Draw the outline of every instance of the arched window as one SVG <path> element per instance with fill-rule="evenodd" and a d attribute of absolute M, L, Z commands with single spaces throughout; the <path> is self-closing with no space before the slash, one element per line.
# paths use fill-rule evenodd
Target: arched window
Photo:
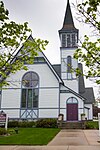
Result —
<path fill-rule="evenodd" d="M 72 70 L 71 72 L 72 66 L 72 60 L 71 56 L 68 56 L 67 59 L 67 79 L 72 79 Z"/>
<path fill-rule="evenodd" d="M 78 103 L 77 99 L 75 97 L 71 97 L 67 100 L 67 104 L 74 104 Z"/>
<path fill-rule="evenodd" d="M 39 75 L 38 77 L 37 73 L 33 72 L 27 72 L 22 78 L 22 91 L 21 104 L 21 108 L 30 109 L 39 107 L 38 106 L 38 101 L 39 87 Z"/>

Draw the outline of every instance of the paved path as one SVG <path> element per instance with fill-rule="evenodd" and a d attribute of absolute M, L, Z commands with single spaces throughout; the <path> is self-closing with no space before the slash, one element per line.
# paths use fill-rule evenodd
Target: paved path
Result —
<path fill-rule="evenodd" d="M 98 130 L 77 130 L 73 129 L 75 130 L 61 130 L 53 140 L 46 146 L 0 146 L 0 150 L 100 150 L 100 143 L 97 141 L 100 141 L 100 137 L 98 135 Z"/>

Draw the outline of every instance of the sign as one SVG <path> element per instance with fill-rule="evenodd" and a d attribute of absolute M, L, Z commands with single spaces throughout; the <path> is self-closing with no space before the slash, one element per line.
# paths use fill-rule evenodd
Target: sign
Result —
<path fill-rule="evenodd" d="M 6 122 L 6 114 L 4 114 L 0 113 L 0 122 L 3 122 L 1 123 Z"/>
<path fill-rule="evenodd" d="M 100 113 L 98 113 L 98 117 L 99 125 L 99 137 L 100 135 Z"/>
<path fill-rule="evenodd" d="M 7 114 L 5 114 L 2 110 L 0 113 L 0 124 L 4 124 L 5 126 L 6 131 L 7 129 L 8 119 Z"/>

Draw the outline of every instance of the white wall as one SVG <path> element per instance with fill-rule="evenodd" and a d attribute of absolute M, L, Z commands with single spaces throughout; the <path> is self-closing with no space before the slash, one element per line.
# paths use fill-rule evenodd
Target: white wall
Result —
<path fill-rule="evenodd" d="M 67 99 L 71 97 L 75 97 L 78 101 L 78 120 L 81 120 L 81 113 L 83 113 L 84 109 L 84 104 L 83 100 L 78 97 L 75 95 L 71 93 L 61 93 L 60 96 L 60 107 L 64 109 L 59 110 L 62 111 L 59 113 L 64 113 L 64 119 L 66 119 L 66 103 Z"/>
<path fill-rule="evenodd" d="M 88 121 L 89 119 L 89 109 L 85 108 L 84 111 L 85 109 L 85 117 Z"/>
<path fill-rule="evenodd" d="M 8 116 L 8 118 L 16 118 L 14 119 L 19 118 L 20 110 L 15 108 L 16 109 L 4 109 L 4 111 Z"/>
<path fill-rule="evenodd" d="M 59 103 L 58 105 L 59 99 L 59 83 L 57 79 L 54 74 L 48 66 L 47 64 L 36 64 L 32 65 L 28 65 L 28 69 L 27 71 L 23 70 L 16 72 L 16 74 L 11 74 L 10 77 L 7 78 L 7 82 L 8 80 L 10 85 L 6 87 L 3 87 L 2 92 L 1 109 L 7 112 L 9 117 L 12 118 L 16 117 L 18 118 L 20 117 L 20 113 L 21 97 L 21 81 L 24 74 L 29 71 L 33 71 L 37 73 L 39 76 L 39 106 L 40 108 L 56 108 L 56 110 L 51 111 L 51 109 L 50 109 L 50 113 L 48 110 L 48 114 L 47 117 L 50 117 L 49 113 L 50 114 L 56 118 L 57 116 L 58 118 L 58 109 Z M 45 117 L 47 116 L 43 115 L 45 113 L 45 109 L 43 114 L 40 113 L 44 111 L 42 110 L 41 109 L 39 113 L 40 117 Z M 18 108 L 16 109 L 14 111 L 14 108 Z"/>
<path fill-rule="evenodd" d="M 9 81 L 10 85 L 4 88 L 20 88 L 21 86 L 21 81 L 24 74 L 29 71 L 33 71 L 37 73 L 39 75 L 40 81 L 40 87 L 53 87 L 57 86 L 58 88 L 58 81 L 57 79 L 51 70 L 48 66 L 47 64 L 36 64 L 32 65 L 28 65 L 28 69 L 27 71 L 23 70 L 16 72 L 16 74 L 11 74 L 10 77 L 7 78 L 7 81 Z"/>
<path fill-rule="evenodd" d="M 72 73 L 72 76 L 75 78 L 73 79 L 69 79 L 71 80 L 67 79 L 67 62 L 65 62 L 62 60 L 67 58 L 67 56 L 71 56 L 73 58 L 74 53 L 76 49 L 74 48 L 61 48 L 61 73 L 62 71 L 61 76 L 64 82 L 64 84 L 76 92 L 79 93 L 78 84 L 78 80 L 75 76 L 75 73 Z M 73 69 L 77 68 L 78 66 L 78 62 L 75 58 L 73 61 L 72 59 L 72 65 Z"/>
<path fill-rule="evenodd" d="M 6 90 L 2 90 L 2 96 L 1 107 L 4 108 L 20 108 L 21 93 L 21 89 L 4 89 Z"/>
<path fill-rule="evenodd" d="M 92 104 L 85 104 L 85 107 L 90 108 L 89 111 L 89 120 L 93 120 L 93 108 Z"/>
<path fill-rule="evenodd" d="M 78 93 L 79 93 L 78 82 L 77 78 L 76 80 L 63 80 L 65 85 L 74 91 Z"/>
<path fill-rule="evenodd" d="M 51 89 L 40 89 L 39 92 L 39 108 L 58 108 L 59 106 L 59 88 L 54 88 L 56 89 L 49 88 Z"/>
<path fill-rule="evenodd" d="M 58 118 L 58 109 L 39 109 L 39 118 Z"/>
<path fill-rule="evenodd" d="M 27 68 L 29 68 L 29 70 L 33 70 L 34 71 L 39 75 L 40 81 L 40 87 L 58 87 L 59 85 L 59 84 L 57 79 L 51 70 L 48 66 L 47 64 L 33 64 L 35 65 L 31 65 Z"/>
<path fill-rule="evenodd" d="M 76 48 L 61 48 L 61 54 L 62 58 L 66 58 L 66 56 L 70 56 L 69 55 L 73 57 L 73 55 L 75 52 Z"/>

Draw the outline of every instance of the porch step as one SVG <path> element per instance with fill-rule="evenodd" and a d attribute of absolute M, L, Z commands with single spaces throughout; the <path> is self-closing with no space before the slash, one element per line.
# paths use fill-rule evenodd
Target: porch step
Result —
<path fill-rule="evenodd" d="M 84 123 L 85 122 L 66 122 L 62 121 L 64 122 L 58 122 L 58 128 L 65 129 L 84 129 L 85 128 Z"/>

